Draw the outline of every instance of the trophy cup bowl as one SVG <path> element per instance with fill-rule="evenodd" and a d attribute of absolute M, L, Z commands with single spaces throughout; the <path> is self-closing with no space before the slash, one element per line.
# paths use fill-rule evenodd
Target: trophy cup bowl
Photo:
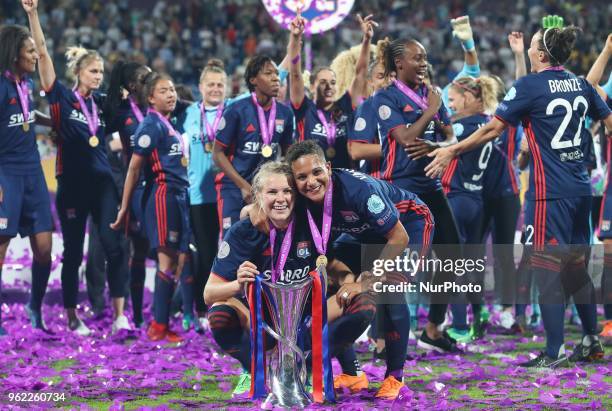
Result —
<path fill-rule="evenodd" d="M 262 328 L 278 341 L 269 356 L 268 375 L 268 385 L 271 391 L 262 404 L 262 408 L 269 409 L 276 407 L 291 408 L 296 407 L 303 408 L 312 403 L 312 398 L 306 391 L 304 387 L 307 377 L 305 357 L 303 351 L 297 346 L 298 332 L 304 309 L 305 304 L 312 288 L 313 279 L 309 277 L 300 283 L 288 285 L 262 281 L 262 290 L 269 303 L 272 327 L 264 322 Z"/>

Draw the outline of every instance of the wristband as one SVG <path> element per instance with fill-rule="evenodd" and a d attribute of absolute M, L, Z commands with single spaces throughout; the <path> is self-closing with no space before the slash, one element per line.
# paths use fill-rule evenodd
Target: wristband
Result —
<path fill-rule="evenodd" d="M 465 41 L 461 41 L 461 43 L 463 50 L 467 52 L 476 50 L 475 49 L 475 44 L 473 39 L 469 39 Z"/>
<path fill-rule="evenodd" d="M 291 60 L 291 62 L 294 66 L 295 65 L 300 61 L 301 57 L 301 55 L 299 54 L 297 55 L 296 56 L 296 57 Z"/>

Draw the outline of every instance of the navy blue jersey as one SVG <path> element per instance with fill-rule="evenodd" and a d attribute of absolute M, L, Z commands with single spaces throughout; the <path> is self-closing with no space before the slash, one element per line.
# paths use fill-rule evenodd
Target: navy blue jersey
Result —
<path fill-rule="evenodd" d="M 354 117 L 355 119 L 353 126 L 349 131 L 349 142 L 365 143 L 370 144 L 380 144 L 378 122 L 374 106 L 373 97 L 370 97 L 357 107 Z M 377 159 L 373 161 L 366 160 L 362 162 L 360 169 L 361 172 L 380 178 L 380 173 L 381 159 Z"/>
<path fill-rule="evenodd" d="M 134 136 L 140 123 L 137 117 L 133 112 L 128 99 L 124 99 L 120 104 L 114 116 L 113 125 L 109 124 L 108 131 L 109 133 L 118 132 L 121 140 L 125 161 L 129 164 L 134 148 Z"/>
<path fill-rule="evenodd" d="M 527 199 L 537 200 L 587 196 L 591 195 L 590 179 L 584 163 L 585 157 L 582 147 L 582 135 L 583 122 L 586 115 L 596 120 L 605 118 L 610 114 L 610 110 L 595 90 L 587 81 L 561 69 L 549 69 L 520 78 L 508 92 L 495 114 L 499 119 L 515 127 L 522 121 L 531 152 L 530 161 L 531 172 Z"/>
<path fill-rule="evenodd" d="M 502 134 L 493 143 L 493 149 L 483 179 L 483 190 L 482 194 L 484 198 L 497 198 L 518 195 L 520 190 L 519 170 L 517 163 L 517 159 L 523 134 L 522 126 L 514 127 L 511 126 L 506 128 Z"/>
<path fill-rule="evenodd" d="M 219 124 L 215 141 L 225 147 L 228 158 L 240 176 L 250 183 L 257 168 L 262 164 L 275 158 L 280 152 L 280 146 L 289 146 L 293 141 L 293 114 L 289 108 L 278 101 L 276 105 L 276 114 L 275 127 L 272 140 L 273 155 L 267 159 L 260 154 L 263 145 L 257 111 L 256 107 L 251 98 L 244 98 L 226 108 Z M 224 186 L 235 186 L 231 179 L 220 172 L 215 179 L 216 184 L 220 183 Z M 270 113 L 269 109 L 265 111 L 266 123 Z"/>
<path fill-rule="evenodd" d="M 431 179 L 425 175 L 424 168 L 431 162 L 431 158 L 425 157 L 415 161 L 409 158 L 402 145 L 392 137 L 392 131 L 398 127 L 408 127 L 419 119 L 424 111 L 410 98 L 401 91 L 394 83 L 390 86 L 377 92 L 374 97 L 374 105 L 378 118 L 383 154 L 383 159 L 381 169 L 381 178 L 417 194 L 431 192 L 440 189 L 440 179 Z M 440 141 L 445 138 L 435 126 L 433 119 L 426 128 L 421 138 L 431 141 Z M 451 124 L 446 109 L 442 103 L 438 113 L 444 125 Z M 419 90 L 417 94 L 422 95 L 425 93 Z"/>
<path fill-rule="evenodd" d="M 58 133 L 57 146 L 56 174 L 80 178 L 85 175 L 111 175 L 111 168 L 108 161 L 104 140 L 106 134 L 104 120 L 99 111 L 104 102 L 104 96 L 96 93 L 87 98 L 83 98 L 88 110 L 92 111 L 92 99 L 94 99 L 98 109 L 98 128 L 95 134 L 100 143 L 93 147 L 89 143 L 91 135 L 86 118 L 81 109 L 80 104 L 72 90 L 64 86 L 60 81 L 56 79 L 50 89 L 46 93 L 50 106 L 54 130 Z"/>
<path fill-rule="evenodd" d="M 323 114 L 328 122 L 333 118 L 336 125 L 336 133 L 334 145 L 335 155 L 331 158 L 326 159 L 332 163 L 332 167 L 337 168 L 350 168 L 351 161 L 348 152 L 347 146 L 349 133 L 348 129 L 352 123 L 353 112 L 352 99 L 348 90 L 340 99 L 335 102 L 333 108 L 329 111 L 323 110 Z M 329 146 L 327 140 L 327 131 L 317 115 L 317 106 L 312 100 L 305 96 L 304 99 L 299 107 L 293 107 L 297 126 L 297 137 L 298 141 L 302 141 L 311 139 L 316 141 L 328 156 L 327 150 Z"/>
<path fill-rule="evenodd" d="M 31 125 L 27 132 L 23 130 L 24 116 L 15 82 L 11 80 L 2 74 L 0 78 L 0 170 L 5 173 L 15 175 L 33 175 L 38 173 L 40 169 L 40 157 L 37 147 L 33 124 L 35 119 L 33 102 L 31 98 L 31 91 L 33 87 L 32 80 L 28 78 L 24 79 L 28 85 L 28 95 L 29 117 L 26 122 Z"/>
<path fill-rule="evenodd" d="M 146 158 L 147 164 L 145 167 L 145 177 L 147 181 L 153 180 L 159 185 L 166 185 L 170 187 L 181 189 L 189 186 L 186 167 L 181 162 L 183 156 L 181 144 L 179 137 L 171 133 L 156 114 L 150 113 L 143 120 L 136 131 L 134 139 L 136 143 L 134 147 L 134 154 L 140 155 Z"/>
<path fill-rule="evenodd" d="M 236 222 L 229 230 L 220 246 L 212 267 L 211 273 L 227 281 L 233 281 L 237 279 L 236 273 L 239 266 L 246 261 L 252 262 L 262 274 L 263 278 L 267 280 L 271 278 L 271 252 L 269 235 L 262 233 L 255 228 L 248 218 Z M 309 271 L 316 269 L 316 259 L 318 255 L 311 237 L 307 221 L 303 214 L 301 218 L 296 217 L 292 244 L 283 270 L 277 282 L 281 284 L 292 284 L 301 282 L 309 276 Z M 274 247 L 274 263 L 278 259 L 282 243 L 286 232 L 278 230 Z"/>
<path fill-rule="evenodd" d="M 444 173 L 441 180 L 444 192 L 448 195 L 460 193 L 471 195 L 480 199 L 483 188 L 483 177 L 493 150 L 493 142 L 489 142 L 485 145 L 464 153 L 453 159 Z M 489 117 L 483 114 L 477 114 L 456 120 L 453 124 L 453 129 L 458 141 L 464 140 L 488 122 Z"/>
<path fill-rule="evenodd" d="M 332 231 L 338 233 L 348 233 L 357 238 L 360 242 L 367 243 L 377 237 L 384 237 L 396 224 L 400 218 L 400 213 L 396 207 L 397 204 L 408 201 L 413 201 L 418 204 L 422 204 L 416 195 L 387 182 L 376 179 L 370 176 L 356 171 L 344 169 L 332 169 L 333 193 L 332 204 L 333 208 L 332 221 Z M 315 220 L 320 228 L 322 207 L 309 206 Z"/>

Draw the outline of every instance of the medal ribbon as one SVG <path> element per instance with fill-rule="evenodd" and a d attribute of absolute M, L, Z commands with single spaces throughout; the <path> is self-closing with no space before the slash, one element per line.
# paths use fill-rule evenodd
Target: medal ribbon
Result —
<path fill-rule="evenodd" d="M 258 103 L 255 92 L 251 93 L 253 102 L 255 105 L 257 110 L 258 118 L 260 129 L 261 137 L 264 145 L 271 145 L 273 136 L 274 129 L 274 125 L 276 118 L 276 101 L 273 97 L 270 112 L 266 128 L 266 122 L 264 110 L 262 106 Z"/>
<path fill-rule="evenodd" d="M 328 146 L 333 147 L 335 142 L 337 129 L 334 121 L 330 113 L 330 121 L 328 122 L 323 111 L 317 108 L 317 115 L 322 124 L 326 131 L 327 139 Z"/>
<path fill-rule="evenodd" d="M 332 211 L 333 184 L 331 174 L 330 176 L 328 185 L 324 199 L 322 223 L 322 235 L 319 230 L 309 210 L 307 208 L 307 216 L 310 229 L 316 249 L 320 255 L 325 255 L 331 231 Z"/>
<path fill-rule="evenodd" d="M 251 399 L 260 399 L 266 397 L 265 374 L 266 365 L 265 361 L 263 319 L 262 288 L 262 280 L 261 276 L 257 275 L 253 284 L 249 286 L 248 293 L 248 301 L 250 313 L 250 320 L 251 332 L 250 336 L 251 352 L 251 383 L 249 395 Z"/>
<path fill-rule="evenodd" d="M 81 110 L 86 118 L 91 136 L 96 136 L 98 129 L 98 115 L 97 106 L 92 96 L 91 99 L 92 111 L 90 112 L 85 103 L 85 101 L 78 91 L 74 88 L 73 92 L 80 105 Z"/>
<path fill-rule="evenodd" d="M 274 264 L 274 249 L 276 237 L 276 230 L 272 224 L 271 225 L 270 234 L 271 262 L 271 278 L 273 282 L 276 282 L 282 273 L 291 248 L 294 230 L 294 219 L 292 218 L 288 226 L 282 242 L 279 255 L 276 266 Z"/>
<path fill-rule="evenodd" d="M 144 120 L 144 116 L 142 112 L 136 103 L 133 97 L 132 96 L 128 96 L 128 98 L 131 108 L 133 115 L 134 115 L 140 124 Z"/>
<path fill-rule="evenodd" d="M 313 394 L 314 402 L 323 403 L 323 386 L 326 399 L 331 402 L 335 401 L 333 382 L 333 378 L 329 348 L 329 341 L 327 320 L 326 287 L 325 278 L 323 273 L 315 270 L 309 273 L 313 280 L 312 299 L 312 326 L 311 330 L 312 340 L 312 364 Z"/>
<path fill-rule="evenodd" d="M 422 109 L 425 110 L 429 107 L 426 99 L 415 92 L 405 84 L 398 80 L 394 80 L 394 83 L 399 90 L 408 97 L 416 104 Z M 436 120 L 440 120 L 439 116 L 440 115 L 436 113 L 434 117 Z"/>
<path fill-rule="evenodd" d="M 223 102 L 216 108 L 217 112 L 216 113 L 215 119 L 212 125 L 207 121 L 207 117 L 203 101 L 200 107 L 201 117 L 201 123 L 200 128 L 201 132 L 200 135 L 202 144 L 205 144 L 204 134 L 204 130 L 202 128 L 203 124 L 205 128 L 208 142 L 212 143 L 216 135 L 220 121 L 222 117 L 224 106 Z"/>
<path fill-rule="evenodd" d="M 186 149 L 185 151 L 184 143 L 182 137 L 174 128 L 168 119 L 156 110 L 149 108 L 147 113 L 151 113 L 157 116 L 164 125 L 168 130 L 170 134 L 175 136 L 179 140 L 181 152 L 182 156 L 185 157 Z"/>
<path fill-rule="evenodd" d="M 18 81 L 16 77 L 8 70 L 4 73 L 6 77 L 15 82 L 19 98 L 20 103 L 24 117 L 24 124 L 29 123 L 29 91 L 27 83 L 25 79 Z"/>

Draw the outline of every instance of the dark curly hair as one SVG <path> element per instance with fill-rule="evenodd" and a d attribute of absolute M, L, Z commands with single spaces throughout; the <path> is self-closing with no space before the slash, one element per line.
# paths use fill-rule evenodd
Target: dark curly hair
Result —
<path fill-rule="evenodd" d="M 269 56 L 260 54 L 254 56 L 248 63 L 245 70 L 244 77 L 249 91 L 254 92 L 255 86 L 251 84 L 250 80 L 256 77 L 265 66 L 268 63 L 274 64 L 273 60 Z"/>
<path fill-rule="evenodd" d="M 541 28 L 539 31 L 541 37 L 538 43 L 538 49 L 546 53 L 548 56 L 550 62 L 553 66 L 557 66 L 565 64 L 569 58 L 574 47 L 578 34 L 582 31 L 579 27 L 572 26 L 561 28 L 555 28 L 545 29 Z"/>

